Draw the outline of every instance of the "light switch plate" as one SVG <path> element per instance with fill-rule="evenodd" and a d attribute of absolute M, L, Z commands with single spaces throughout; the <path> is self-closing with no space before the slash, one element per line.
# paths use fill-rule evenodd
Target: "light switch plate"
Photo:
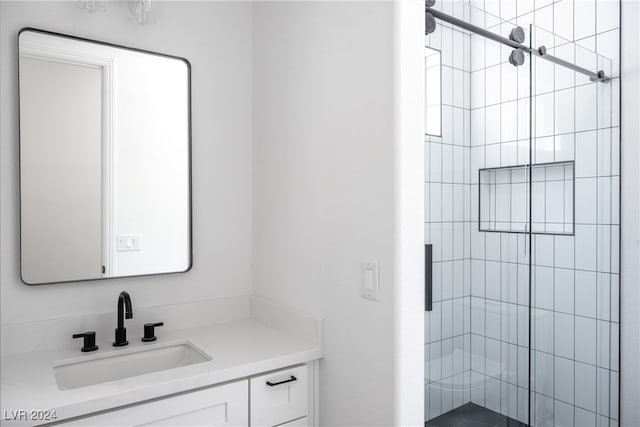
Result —
<path fill-rule="evenodd" d="M 379 270 L 377 262 L 363 262 L 361 267 L 362 285 L 362 298 L 377 301 L 379 300 Z"/>
<path fill-rule="evenodd" d="M 123 234 L 117 236 L 117 251 L 121 252 L 122 251 L 141 251 L 141 234 Z"/>

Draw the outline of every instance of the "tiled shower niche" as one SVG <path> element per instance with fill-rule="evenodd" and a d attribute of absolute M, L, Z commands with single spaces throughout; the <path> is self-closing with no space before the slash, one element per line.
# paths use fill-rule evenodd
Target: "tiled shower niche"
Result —
<path fill-rule="evenodd" d="M 575 170 L 573 161 L 533 164 L 530 173 L 528 165 L 479 169 L 479 230 L 486 232 L 498 232 L 527 233 L 529 226 L 529 216 L 531 216 L 531 229 L 532 233 L 547 234 L 574 235 Z M 529 201 L 529 192 L 531 192 L 531 207 Z"/>

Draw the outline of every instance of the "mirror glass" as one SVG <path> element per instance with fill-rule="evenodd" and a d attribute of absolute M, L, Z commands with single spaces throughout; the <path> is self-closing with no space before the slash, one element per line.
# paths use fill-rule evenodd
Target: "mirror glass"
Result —
<path fill-rule="evenodd" d="M 26 28 L 19 36 L 20 158 L 21 242 L 21 278 L 27 285 L 188 271 L 191 265 L 190 66 L 184 59 L 127 48 Z"/>
<path fill-rule="evenodd" d="M 425 46 L 425 134 L 433 136 L 441 136 L 441 51 Z"/>

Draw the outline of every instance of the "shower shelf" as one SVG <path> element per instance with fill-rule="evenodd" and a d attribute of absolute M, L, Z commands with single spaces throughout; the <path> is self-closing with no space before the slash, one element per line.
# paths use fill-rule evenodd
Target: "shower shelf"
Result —
<path fill-rule="evenodd" d="M 479 169 L 479 186 L 478 220 L 479 230 L 485 232 L 527 233 L 561 235 L 574 235 L 575 191 L 575 169 L 573 161 L 558 162 Z"/>

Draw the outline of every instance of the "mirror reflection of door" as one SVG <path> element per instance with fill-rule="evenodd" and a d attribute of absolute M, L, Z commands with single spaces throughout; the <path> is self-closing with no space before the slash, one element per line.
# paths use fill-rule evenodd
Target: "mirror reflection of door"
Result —
<path fill-rule="evenodd" d="M 442 109 L 441 55 L 440 51 L 429 47 L 425 47 L 425 135 L 441 137 Z"/>
<path fill-rule="evenodd" d="M 101 67 L 78 63 L 55 61 L 43 58 L 23 57 L 20 63 L 21 95 L 21 156 L 23 172 L 21 186 L 22 214 L 22 265 L 39 267 L 23 270 L 23 278 L 28 282 L 74 280 L 101 277 L 103 265 L 102 180 L 102 107 L 103 103 Z"/>

